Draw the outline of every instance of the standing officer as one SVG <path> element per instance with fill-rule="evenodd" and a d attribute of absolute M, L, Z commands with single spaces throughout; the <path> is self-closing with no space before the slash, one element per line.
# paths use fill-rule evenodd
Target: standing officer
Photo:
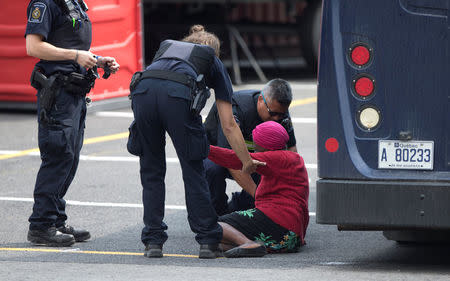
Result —
<path fill-rule="evenodd" d="M 182 169 L 189 223 L 192 231 L 196 233 L 196 239 L 200 246 L 199 258 L 216 258 L 219 251 L 218 245 L 222 237 L 222 229 L 217 222 L 217 216 L 211 203 L 203 163 L 209 152 L 209 147 L 200 112 L 209 96 L 209 91 L 206 86 L 214 88 L 219 117 L 227 139 L 243 164 L 243 173 L 253 173 L 258 165 L 265 164 L 251 159 L 246 149 L 242 135 L 233 117 L 231 103 L 232 88 L 231 82 L 223 64 L 219 59 L 220 43 L 215 35 L 204 30 L 203 26 L 196 25 L 191 28 L 190 35 L 181 41 L 167 40 L 161 43 L 152 63 L 145 72 L 134 74 L 131 85 L 132 105 L 135 120 L 130 127 L 130 135 L 128 146 L 130 153 L 140 156 L 140 172 L 143 189 L 144 223 L 141 239 L 146 246 L 144 256 L 149 257 L 162 257 L 162 246 L 167 239 L 167 225 L 163 222 L 164 214 L 165 188 L 164 178 L 166 170 L 165 151 L 165 132 L 169 134 L 177 153 Z"/>
<path fill-rule="evenodd" d="M 264 87 L 262 91 L 258 90 L 246 90 L 235 92 L 232 97 L 233 111 L 233 115 L 243 134 L 247 147 L 250 152 L 254 152 L 254 145 L 252 136 L 252 132 L 255 127 L 265 121 L 275 121 L 281 123 L 285 128 L 289 135 L 289 140 L 287 144 L 287 149 L 296 152 L 296 141 L 288 110 L 290 104 L 292 100 L 292 93 L 291 88 L 288 82 L 282 79 L 275 79 L 268 82 Z M 260 179 L 260 175 L 255 173 L 250 176 L 243 174 L 239 171 L 225 168 L 218 165 L 208 159 L 204 159 L 204 163 L 206 171 L 206 175 L 211 195 L 213 205 L 218 215 L 223 215 L 234 211 L 243 210 L 254 208 L 254 200 L 253 196 Z M 217 107 L 214 103 L 205 121 L 205 127 L 210 144 L 226 148 L 230 147 L 218 121 Z M 229 203 L 226 192 L 226 178 L 233 179 L 243 188 L 243 191 L 233 193 Z"/>
<path fill-rule="evenodd" d="M 33 71 L 31 80 L 32 86 L 38 89 L 38 121 L 39 125 L 38 138 L 42 162 L 37 177 L 34 192 L 34 201 L 33 212 L 29 219 L 30 225 L 27 239 L 34 244 L 42 244 L 48 246 L 70 246 L 76 241 L 84 241 L 90 238 L 90 233 L 85 230 L 79 230 L 65 224 L 66 218 L 64 197 L 73 179 L 78 166 L 79 156 L 83 141 L 85 123 L 86 107 L 85 97 L 93 85 L 96 78 L 91 70 L 96 65 L 114 73 L 118 70 L 119 66 L 113 57 L 96 57 L 89 51 L 91 43 L 91 23 L 86 13 L 87 7 L 82 0 L 31 0 L 28 6 L 27 13 L 27 25 L 25 34 L 27 54 L 40 59 Z"/>

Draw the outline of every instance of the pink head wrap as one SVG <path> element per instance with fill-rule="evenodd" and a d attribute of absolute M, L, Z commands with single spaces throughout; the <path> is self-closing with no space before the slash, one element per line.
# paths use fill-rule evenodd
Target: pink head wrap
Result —
<path fill-rule="evenodd" d="M 268 121 L 260 124 L 252 131 L 253 141 L 258 145 L 268 150 L 278 150 L 285 149 L 287 141 L 289 140 L 289 136 L 284 127 L 278 123 L 273 121 Z"/>

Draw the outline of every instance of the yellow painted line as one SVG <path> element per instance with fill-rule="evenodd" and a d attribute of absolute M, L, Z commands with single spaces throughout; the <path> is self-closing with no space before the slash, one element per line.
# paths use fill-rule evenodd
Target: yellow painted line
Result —
<path fill-rule="evenodd" d="M 121 139 L 126 138 L 128 138 L 129 132 L 123 132 L 125 133 L 121 133 L 110 135 L 104 136 L 91 138 L 84 140 L 83 144 L 90 144 L 103 142 Z"/>
<path fill-rule="evenodd" d="M 134 256 L 143 256 L 143 253 L 129 252 L 123 252 L 101 251 L 88 251 L 66 248 L 68 249 L 54 249 L 32 248 L 0 248 L 0 251 L 11 252 L 33 252 L 56 253 L 72 253 L 83 254 L 106 255 L 111 255 Z M 169 254 L 164 254 L 165 257 L 175 257 L 194 258 L 198 258 L 198 256 L 194 255 Z"/>
<path fill-rule="evenodd" d="M 129 134 L 129 132 L 124 132 L 122 133 L 114 134 L 110 135 L 85 139 L 83 143 L 84 145 L 89 144 L 104 142 L 127 138 Z M 14 158 L 28 155 L 30 153 L 35 152 L 39 152 L 39 148 L 35 148 L 33 149 L 25 150 L 10 154 L 0 155 L 0 160 L 2 160 Z"/>
<path fill-rule="evenodd" d="M 0 160 L 8 159 L 18 157 L 24 156 L 29 154 L 30 153 L 35 152 L 39 152 L 39 148 L 36 148 L 32 149 L 24 150 L 22 151 L 10 154 L 2 155 L 0 155 Z"/>
<path fill-rule="evenodd" d="M 127 138 L 129 134 L 129 132 L 124 132 L 122 133 L 114 134 L 105 136 L 97 137 L 86 139 L 84 141 L 84 145 L 89 144 L 98 143 L 116 140 Z M 25 150 L 10 154 L 0 155 L 0 160 L 2 160 L 14 158 L 28 155 L 30 153 L 35 152 L 39 152 L 39 148 L 35 148 L 31 149 Z M 316 103 L 317 101 L 317 97 L 311 97 L 309 98 L 301 99 L 292 101 L 290 107 L 294 107 L 307 104 Z"/>
<path fill-rule="evenodd" d="M 293 107 L 303 105 L 314 103 L 318 102 L 317 101 L 317 97 L 311 97 L 309 98 L 301 99 L 292 101 L 290 105 L 290 107 Z"/>

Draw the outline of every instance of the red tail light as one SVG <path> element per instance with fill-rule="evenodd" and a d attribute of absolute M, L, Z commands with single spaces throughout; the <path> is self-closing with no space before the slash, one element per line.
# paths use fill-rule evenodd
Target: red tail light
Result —
<path fill-rule="evenodd" d="M 358 67 L 362 67 L 366 65 L 370 62 L 372 54 L 372 49 L 365 45 L 359 44 L 357 44 L 350 48 L 350 58 L 353 63 Z"/>
<path fill-rule="evenodd" d="M 339 143 L 337 139 L 332 137 L 330 138 L 328 138 L 325 143 L 325 147 L 328 152 L 333 153 L 337 151 L 339 147 Z"/>
<path fill-rule="evenodd" d="M 371 95 L 374 91 L 374 80 L 366 76 L 360 76 L 353 81 L 354 83 L 354 89 L 356 93 L 360 96 L 364 98 L 366 98 Z"/>

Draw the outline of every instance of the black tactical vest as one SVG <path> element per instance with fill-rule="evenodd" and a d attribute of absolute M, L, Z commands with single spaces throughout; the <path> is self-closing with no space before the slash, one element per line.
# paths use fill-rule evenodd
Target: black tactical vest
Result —
<path fill-rule="evenodd" d="M 244 120 L 246 120 L 246 122 L 249 126 L 248 130 L 253 130 L 254 128 L 253 124 L 257 125 L 262 122 L 257 112 L 256 104 L 257 98 L 260 94 L 260 90 L 240 90 L 242 91 L 235 92 L 232 97 L 233 113 L 238 115 Z"/>
<path fill-rule="evenodd" d="M 239 120 L 239 125 L 241 129 L 247 148 L 250 152 L 254 152 L 254 146 L 252 134 L 253 129 L 262 122 L 257 112 L 256 104 L 260 91 L 258 90 L 243 90 L 234 93 L 232 97 L 233 113 Z"/>
<path fill-rule="evenodd" d="M 161 42 L 160 46 L 154 57 L 153 62 L 162 59 L 174 59 L 182 61 L 186 63 L 192 67 L 196 71 L 197 75 L 202 74 L 206 76 L 209 75 L 211 67 L 214 61 L 215 54 L 214 49 L 209 46 L 205 45 L 195 44 L 186 42 L 171 40 L 166 40 Z"/>
<path fill-rule="evenodd" d="M 86 50 L 90 49 L 92 38 L 92 26 L 88 17 L 82 15 L 80 10 L 73 4 L 71 0 L 53 0 L 60 8 L 65 18 L 64 22 L 61 26 L 57 26 L 56 29 L 51 31 L 48 36 L 47 42 L 57 47 L 69 49 Z M 82 9 L 86 11 L 88 7 L 80 0 Z"/>

